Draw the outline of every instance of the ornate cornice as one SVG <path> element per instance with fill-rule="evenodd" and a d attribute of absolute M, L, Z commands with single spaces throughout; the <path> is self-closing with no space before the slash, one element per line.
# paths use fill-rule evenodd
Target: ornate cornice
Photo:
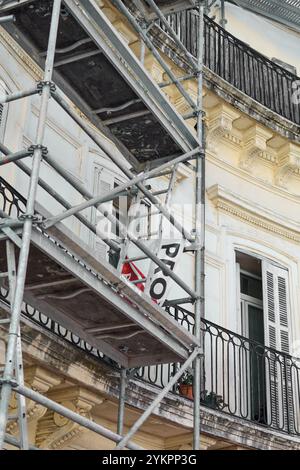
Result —
<path fill-rule="evenodd" d="M 231 106 L 224 102 L 219 102 L 216 106 L 215 104 L 218 99 L 209 92 L 205 97 L 205 102 L 208 107 L 206 123 L 207 131 L 207 152 L 213 154 L 219 159 L 224 152 L 228 155 L 229 151 L 232 156 L 236 155 L 238 159 L 238 164 L 234 163 L 234 166 L 250 173 L 254 173 L 254 169 L 259 168 L 258 174 L 263 176 L 261 162 L 273 172 L 273 176 L 270 180 L 270 183 L 287 189 L 291 178 L 300 177 L 300 146 L 283 139 L 265 127 L 240 113 Z M 214 106 L 210 108 L 212 102 Z"/>
<path fill-rule="evenodd" d="M 257 159 L 261 158 L 270 162 L 276 163 L 276 156 L 271 154 L 271 151 L 267 149 L 267 141 L 273 137 L 273 133 L 267 129 L 257 124 L 248 129 L 244 134 L 243 139 L 243 149 L 241 154 L 240 163 L 241 168 L 248 170 L 251 170 Z"/>
<path fill-rule="evenodd" d="M 288 178 L 291 176 L 300 176 L 300 147 L 295 145 L 290 142 L 280 149 L 279 156 L 279 161 L 277 170 L 275 176 L 277 185 L 287 188 Z"/>
<path fill-rule="evenodd" d="M 293 222 L 287 219 L 278 218 L 275 213 L 272 213 L 267 209 L 261 206 L 255 205 L 219 185 L 215 185 L 207 190 L 209 199 L 212 201 L 217 209 L 221 210 L 250 224 L 265 230 L 281 237 L 297 243 L 300 243 L 300 225 Z"/>
<path fill-rule="evenodd" d="M 207 128 L 207 147 L 213 151 L 216 151 L 219 143 L 222 140 L 228 141 L 236 146 L 237 148 L 241 145 L 242 141 L 240 133 L 234 129 L 233 125 L 234 121 L 240 117 L 240 113 L 231 106 L 227 105 L 225 102 L 221 102 L 211 110 L 207 114 L 207 118 L 206 122 Z M 206 101 L 208 100 L 208 96 L 206 96 Z"/>

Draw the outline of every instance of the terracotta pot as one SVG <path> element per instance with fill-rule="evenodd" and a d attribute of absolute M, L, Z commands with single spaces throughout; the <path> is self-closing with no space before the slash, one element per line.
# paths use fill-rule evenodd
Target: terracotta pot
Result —
<path fill-rule="evenodd" d="M 179 386 L 179 390 L 180 394 L 187 397 L 188 399 L 193 400 L 193 385 L 181 384 Z"/>

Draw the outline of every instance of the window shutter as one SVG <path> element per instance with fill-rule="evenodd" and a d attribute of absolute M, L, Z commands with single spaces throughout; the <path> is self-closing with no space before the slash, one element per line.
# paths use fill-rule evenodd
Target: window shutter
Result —
<path fill-rule="evenodd" d="M 2 103 L 0 103 L 0 128 L 1 126 L 3 116 L 4 108 L 4 107 Z"/>
<path fill-rule="evenodd" d="M 4 138 L 4 134 L 6 122 L 8 107 L 8 105 L 6 104 L 0 103 L 0 141 L 3 142 Z M 0 97 L 2 94 L 2 96 L 7 94 L 7 92 L 4 86 L 5 85 L 0 82 Z"/>
<path fill-rule="evenodd" d="M 262 266 L 263 274 L 264 305 L 265 319 L 265 345 L 284 354 L 269 351 L 265 360 L 266 374 L 266 383 L 269 423 L 286 431 L 292 431 L 294 420 L 294 411 L 292 381 L 291 362 L 288 356 L 290 352 L 289 323 L 289 308 L 288 271 L 264 261 Z"/>
<path fill-rule="evenodd" d="M 107 259 L 107 252 L 108 252 L 106 243 L 99 236 L 95 236 L 95 245 L 96 253 L 99 257 L 103 259 Z M 111 184 L 104 179 L 103 178 L 104 175 L 101 172 L 101 177 L 97 178 L 98 181 L 96 187 L 95 195 L 103 195 L 111 190 Z M 105 217 L 101 217 L 101 213 L 97 212 L 95 208 L 94 211 L 95 215 L 94 218 L 95 222 L 100 233 L 101 232 L 107 232 L 107 228 L 111 225 Z M 107 233 L 108 237 L 110 236 L 110 233 Z"/>

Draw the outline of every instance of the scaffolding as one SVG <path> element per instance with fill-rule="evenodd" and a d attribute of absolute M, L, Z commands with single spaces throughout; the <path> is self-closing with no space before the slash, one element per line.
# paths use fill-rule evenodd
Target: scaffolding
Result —
<path fill-rule="evenodd" d="M 43 79 L 30 89 L 2 97 L 1 102 L 6 103 L 36 95 L 40 95 L 40 109 L 35 143 L 30 148 L 13 153 L 1 142 L 0 150 L 4 156 L 0 160 L 0 166 L 13 163 L 30 177 L 30 181 L 25 214 L 16 218 L 0 211 L 0 245 L 6 247 L 6 268 L 0 259 L 1 277 L 8 281 L 11 308 L 8 317 L 0 322 L 9 326 L 5 364 L 1 385 L 0 418 L 0 449 L 6 442 L 22 449 L 29 449 L 26 418 L 25 398 L 32 400 L 94 432 L 117 443 L 116 449 L 141 449 L 132 440 L 133 436 L 178 381 L 187 368 L 194 367 L 194 405 L 193 446 L 196 451 L 200 446 L 200 410 L 202 339 L 200 323 L 205 314 L 205 269 L 205 162 L 203 92 L 204 1 L 198 0 L 196 7 L 199 18 L 199 38 L 198 57 L 194 58 L 184 47 L 166 20 L 165 13 L 190 6 L 190 2 L 177 1 L 160 1 L 134 2 L 138 8 L 142 3 L 151 16 L 150 23 L 142 27 L 126 3 L 121 0 L 112 1 L 141 38 L 141 62 L 136 58 L 114 29 L 94 0 L 53 0 L 51 20 Z M 20 324 L 23 299 L 29 300 L 33 306 L 44 309 L 50 317 L 58 314 L 57 303 L 74 296 L 78 303 L 84 294 L 91 296 L 97 303 L 101 297 L 103 310 L 108 312 L 101 327 L 91 327 L 83 322 L 77 324 L 65 307 L 60 308 L 60 320 L 76 334 L 83 335 L 92 345 L 101 346 L 105 353 L 121 364 L 118 428 L 115 433 L 32 390 L 24 385 Z M 132 157 L 130 146 L 116 138 L 102 123 L 103 109 L 92 112 L 58 74 L 54 84 L 56 54 L 60 53 L 57 43 L 62 8 L 66 9 L 86 34 L 81 44 L 92 42 L 112 63 L 116 72 L 126 80 L 126 84 L 136 93 L 132 102 L 145 106 L 132 113 L 120 115 L 113 124 L 151 114 L 156 131 L 168 139 L 166 148 L 161 147 L 157 160 L 147 162 L 143 165 Z M 56 102 L 125 175 L 126 181 L 105 194 L 95 196 L 67 172 L 44 145 L 49 99 Z M 130 261 L 147 259 L 189 296 L 176 302 L 189 302 L 194 307 L 195 321 L 194 335 L 190 334 L 133 284 L 122 277 L 122 265 L 129 262 L 128 243 L 133 244 L 140 254 Z M 161 390 L 148 408 L 124 436 L 124 421 L 126 384 L 130 376 L 129 369 L 159 362 L 179 362 L 180 366 L 165 388 Z M 89 208 L 95 208 L 119 228 L 123 245 L 104 237 L 104 241 L 119 258 L 118 268 L 88 258 L 84 249 L 60 223 L 73 215 L 94 234 L 97 234 L 96 226 L 80 213 Z M 160 218 L 157 250 L 152 250 L 117 218 L 104 208 L 103 203 L 134 191 L 134 200 L 147 200 Z M 158 256 L 162 240 L 162 225 L 164 219 L 183 237 L 185 250 L 195 253 L 195 286 L 191 287 Z M 195 172 L 195 227 L 190 232 L 177 220 L 168 207 L 179 163 L 187 165 Z M 196 118 L 196 133 L 191 129 L 143 68 L 145 48 L 150 51 L 168 76 L 169 84 L 175 85 L 190 107 L 188 118 Z M 152 41 L 149 32 L 153 17 L 160 20 L 173 40 L 189 62 L 192 72 L 188 77 L 176 77 Z M 43 160 L 86 200 L 74 207 L 41 177 L 40 171 Z M 25 48 L 21 32 L 16 36 L 13 31 L 18 25 L 18 14 L 35 1 L 17 1 L 1 1 L 0 22 Z M 61 281 L 51 279 L 30 289 L 26 281 L 36 282 L 34 263 L 41 257 L 46 265 L 63 268 L 65 276 Z M 64 207 L 64 211 L 56 215 L 36 213 L 37 193 L 39 186 Z M 12 391 L 18 395 L 19 441 L 5 434 Z M 169 174 L 169 184 L 166 190 L 154 193 L 147 185 L 147 180 Z M 133 172 L 99 135 L 93 125 L 110 138 L 134 168 Z M 182 81 L 191 77 L 197 80 L 197 98 L 196 103 L 182 85 Z M 134 353 L 119 349 L 119 338 L 113 331 L 126 330 L 125 338 Z M 96 50 L 89 50 L 60 61 L 67 65 L 81 58 L 97 54 Z M 130 342 L 138 334 L 142 335 L 146 350 L 143 356 Z M 64 93 L 79 106 L 85 117 L 81 117 L 56 85 L 63 88 Z M 22 160 L 28 157 L 32 158 L 32 167 L 28 167 Z M 115 315 L 114 327 L 107 320 Z M 176 155 L 166 153 L 170 145 Z M 66 286 L 71 286 L 71 294 L 65 294 Z M 76 50 L 78 41 L 69 51 Z M 158 197 L 165 193 L 164 202 Z"/>

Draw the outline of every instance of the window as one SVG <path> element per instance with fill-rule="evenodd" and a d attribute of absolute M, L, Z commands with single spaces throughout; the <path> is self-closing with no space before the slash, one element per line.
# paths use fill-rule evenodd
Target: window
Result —
<path fill-rule="evenodd" d="M 247 295 L 254 298 L 261 300 L 262 300 L 262 283 L 261 278 L 256 278 L 246 273 L 241 272 L 240 280 L 241 284 L 241 294 Z"/>
<path fill-rule="evenodd" d="M 265 345 L 288 354 L 290 352 L 289 345 L 289 333 L 288 329 L 289 317 L 289 305 L 288 272 L 285 268 L 279 266 L 267 260 L 261 260 L 247 254 L 241 253 L 237 253 L 237 262 L 239 266 L 240 274 L 240 291 L 241 299 L 253 300 L 253 302 L 261 304 L 263 309 L 263 325 L 265 336 Z"/>
<path fill-rule="evenodd" d="M 287 270 L 267 260 L 261 260 L 247 254 L 237 252 L 236 256 L 240 286 L 239 291 L 241 310 L 241 333 L 249 339 L 249 348 L 243 351 L 243 365 L 242 380 L 245 390 L 243 401 L 250 404 L 251 419 L 261 423 L 270 424 L 286 430 L 291 428 L 294 418 L 292 379 L 292 372 L 287 355 L 290 353 L 290 333 L 289 329 L 290 317 L 289 281 Z M 270 349 L 258 346 L 263 345 Z M 276 354 L 275 350 L 281 352 Z"/>
<path fill-rule="evenodd" d="M 133 199 L 129 196 L 125 195 L 124 196 L 120 196 L 114 199 L 113 202 L 113 214 L 116 219 L 121 223 L 126 226 L 127 222 L 128 212 L 129 211 L 132 200 Z M 112 228 L 113 233 L 118 237 L 122 238 L 120 230 L 118 224 L 114 224 L 116 225 Z M 114 188 L 116 188 L 122 184 L 123 183 L 119 181 L 115 181 L 114 184 Z"/>
<path fill-rule="evenodd" d="M 92 223 L 96 225 L 97 231 L 98 236 L 93 236 L 93 245 L 96 252 L 95 254 L 100 258 L 107 259 L 108 255 L 108 245 L 104 241 L 104 237 L 110 238 L 111 234 L 111 224 L 108 219 L 103 216 L 101 212 L 96 210 L 96 208 L 92 208 Z M 95 169 L 94 184 L 94 195 L 104 195 L 112 189 L 113 183 L 113 178 L 108 171 L 103 168 L 97 166 Z M 109 211 L 111 209 L 111 204 L 106 202 L 105 206 L 107 206 Z"/>
<path fill-rule="evenodd" d="M 119 254 L 112 250 L 109 250 L 109 246 L 104 241 L 104 237 L 115 240 L 119 244 L 122 238 L 120 229 L 117 223 L 112 223 L 99 211 L 94 208 L 92 210 L 92 222 L 96 225 L 98 236 L 93 237 L 92 245 L 94 246 L 97 256 L 110 262 L 113 266 L 117 268 L 119 260 Z M 97 165 L 95 169 L 94 184 L 94 195 L 103 195 L 122 184 L 122 182 L 116 179 L 113 173 L 104 167 L 101 167 Z M 128 219 L 128 213 L 132 200 L 130 196 L 125 195 L 114 198 L 114 201 L 109 201 L 104 204 L 106 210 L 116 218 L 121 223 L 126 226 Z"/>

